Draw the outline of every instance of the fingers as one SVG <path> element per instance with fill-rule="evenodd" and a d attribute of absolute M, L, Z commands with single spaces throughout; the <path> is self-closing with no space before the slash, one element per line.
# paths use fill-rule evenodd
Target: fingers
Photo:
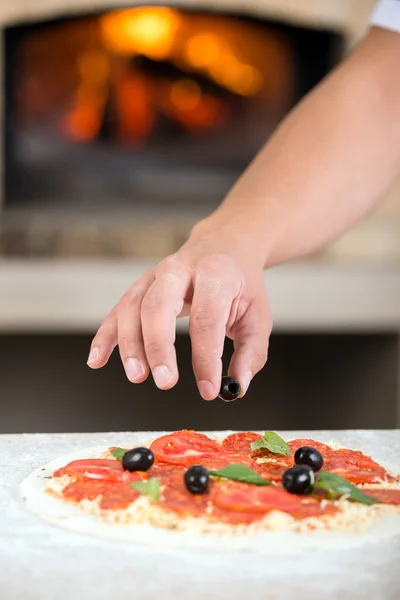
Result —
<path fill-rule="evenodd" d="M 179 378 L 175 349 L 176 317 L 186 313 L 190 305 L 190 331 L 193 368 L 201 396 L 207 401 L 218 397 L 222 374 L 222 358 L 226 333 L 233 338 L 235 349 L 228 373 L 240 382 L 243 396 L 247 390 L 252 377 L 263 367 L 267 359 L 268 344 L 271 327 L 271 320 L 263 281 L 254 289 L 253 285 L 249 286 L 233 259 L 224 255 L 214 255 L 198 262 L 195 269 L 186 261 L 176 255 L 162 262 L 133 285 L 103 322 L 92 342 L 88 363 L 91 368 L 98 369 L 106 364 L 117 343 L 127 377 L 131 382 L 139 383 L 145 380 L 151 370 L 156 385 L 161 389 L 171 389 Z"/>
<path fill-rule="evenodd" d="M 192 355 L 193 367 L 200 394 L 206 400 L 216 399 L 220 389 L 222 373 L 222 366 L 221 359 L 223 352 L 226 328 L 230 313 L 233 300 L 240 290 L 240 283 L 233 273 L 226 269 L 227 265 L 205 265 L 204 270 L 199 268 L 195 282 L 189 328 L 192 345 Z"/>
<path fill-rule="evenodd" d="M 178 373 L 175 349 L 176 319 L 183 309 L 184 305 L 184 299 L 191 282 L 189 271 L 174 272 L 167 270 L 158 276 L 152 284 L 143 300 L 141 310 L 141 318 L 145 352 L 156 384 L 160 389 L 170 389 L 175 385 L 178 379 Z"/>
<path fill-rule="evenodd" d="M 118 345 L 121 358 L 127 378 L 133 383 L 141 383 L 148 377 L 149 369 L 144 346 L 141 319 L 141 307 L 143 299 L 154 281 L 154 273 L 151 271 L 144 276 L 128 290 L 119 303 L 117 313 L 118 335 Z"/>
<path fill-rule="evenodd" d="M 143 381 L 149 372 L 144 352 L 140 321 L 140 306 L 142 298 L 154 279 L 154 272 L 150 271 L 129 289 L 103 322 L 92 342 L 88 360 L 88 366 L 96 369 L 102 367 L 107 363 L 112 352 L 116 345 L 119 345 L 120 353 L 128 379 L 137 382 Z"/>
<path fill-rule="evenodd" d="M 114 308 L 109 315 L 104 320 L 92 342 L 87 363 L 89 367 L 95 369 L 103 367 L 107 362 L 113 350 L 117 344 L 118 333 L 116 311 Z"/>
<path fill-rule="evenodd" d="M 232 326 L 232 336 L 234 340 L 234 346 L 235 350 L 230 363 L 228 374 L 238 380 L 241 385 L 241 397 L 245 394 L 250 384 L 251 380 L 257 372 L 261 370 L 267 361 L 269 338 L 271 332 L 272 324 L 267 301 L 265 294 L 261 294 L 257 299 L 250 303 L 242 317 Z"/>

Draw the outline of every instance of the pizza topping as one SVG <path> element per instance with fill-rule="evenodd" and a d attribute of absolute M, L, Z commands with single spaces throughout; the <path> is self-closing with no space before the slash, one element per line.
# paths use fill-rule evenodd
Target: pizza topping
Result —
<path fill-rule="evenodd" d="M 347 449 L 340 449 L 331 452 L 331 456 L 325 460 L 325 469 L 328 471 L 344 477 L 353 483 L 372 483 L 385 478 L 386 472 L 384 468 L 370 458 L 361 452 Z"/>
<path fill-rule="evenodd" d="M 319 450 L 309 446 L 303 446 L 296 450 L 294 456 L 294 460 L 297 465 L 307 465 L 312 468 L 315 472 L 320 470 L 322 467 L 324 462 L 323 457 Z"/>
<path fill-rule="evenodd" d="M 290 449 L 288 445 L 277 433 L 270 431 L 266 431 L 261 439 L 258 440 L 251 443 L 251 450 L 255 451 L 262 449 L 266 449 L 275 454 L 290 456 Z"/>
<path fill-rule="evenodd" d="M 186 487 L 182 474 L 177 475 L 172 475 L 163 481 L 163 492 L 160 501 L 160 505 L 184 516 L 201 516 L 205 514 L 210 500 L 210 496 L 208 492 L 201 494 L 192 494 Z"/>
<path fill-rule="evenodd" d="M 285 471 L 282 479 L 282 483 L 286 491 L 295 494 L 306 494 L 310 492 L 315 481 L 314 471 L 313 471 L 312 467 L 305 465 L 296 465 Z"/>
<path fill-rule="evenodd" d="M 371 495 L 366 494 L 356 487 L 350 482 L 334 473 L 322 471 L 317 474 L 314 487 L 318 489 L 322 489 L 326 491 L 329 498 L 333 499 L 345 496 L 354 501 L 366 504 L 374 504 L 378 501 Z"/>
<path fill-rule="evenodd" d="M 309 446 L 316 449 L 325 457 L 329 456 L 335 451 L 329 446 L 321 442 L 316 441 L 312 439 L 304 438 L 295 439 L 288 442 L 288 444 L 291 454 L 294 455 L 296 451 L 300 448 L 305 446 Z"/>
<path fill-rule="evenodd" d="M 122 461 L 123 456 L 125 455 L 128 450 L 118 447 L 114 447 L 116 448 L 110 448 L 109 450 L 112 455 L 118 460 Z"/>
<path fill-rule="evenodd" d="M 131 482 L 130 487 L 142 494 L 144 494 L 150 497 L 156 501 L 160 498 L 161 488 L 161 483 L 159 478 L 154 477 L 147 480 L 136 482 Z"/>
<path fill-rule="evenodd" d="M 219 470 L 231 464 L 239 463 L 247 466 L 250 468 L 256 467 L 254 460 L 241 453 L 231 452 L 221 452 L 212 457 L 203 458 L 200 463 L 209 470 L 212 469 Z"/>
<path fill-rule="evenodd" d="M 138 474 L 132 474 L 124 471 L 121 463 L 117 461 L 106 459 L 84 459 L 71 462 L 64 467 L 55 471 L 54 476 L 56 477 L 64 475 L 68 475 L 77 479 L 90 479 L 114 482 L 132 481 L 140 479 L 142 477 Z"/>
<path fill-rule="evenodd" d="M 132 489 L 127 483 L 123 483 L 100 481 L 78 480 L 67 485 L 63 490 L 63 497 L 68 500 L 74 502 L 79 502 L 85 499 L 94 501 L 99 497 L 99 505 L 101 509 L 108 510 L 117 510 L 126 508 L 130 504 L 139 496 L 138 492 Z"/>
<path fill-rule="evenodd" d="M 365 488 L 365 492 L 369 495 L 367 496 L 374 498 L 377 502 L 381 504 L 400 505 L 400 489 L 371 489 Z"/>
<path fill-rule="evenodd" d="M 225 452 L 225 450 L 243 454 L 250 455 L 251 449 L 251 443 L 257 441 L 261 440 L 261 435 L 251 432 L 240 432 L 231 434 L 224 439 L 222 443 L 222 448 Z"/>
<path fill-rule="evenodd" d="M 131 472 L 138 471 L 144 472 L 149 470 L 152 466 L 154 462 L 154 455 L 152 451 L 147 448 L 143 447 L 139 447 L 130 450 L 125 453 L 122 458 L 122 465 L 124 469 Z"/>
<path fill-rule="evenodd" d="M 247 483 L 253 484 L 257 486 L 267 486 L 271 485 L 271 482 L 267 481 L 260 476 L 257 472 L 243 464 L 231 464 L 219 470 L 209 470 L 210 475 L 214 476 Z"/>
<path fill-rule="evenodd" d="M 257 464 L 254 468 L 260 476 L 269 481 L 274 482 L 281 482 L 283 476 L 286 470 L 289 468 L 287 464 L 283 464 L 272 462 L 263 462 Z"/>
<path fill-rule="evenodd" d="M 184 474 L 184 480 L 187 490 L 193 494 L 202 494 L 206 492 L 208 488 L 209 482 L 209 474 L 206 468 L 200 465 L 191 466 Z"/>
<path fill-rule="evenodd" d="M 218 397 L 226 402 L 230 402 L 236 400 L 240 394 L 241 390 L 240 383 L 235 379 L 231 377 L 227 376 L 223 376 L 222 379 L 220 391 Z"/>
<path fill-rule="evenodd" d="M 321 507 L 319 502 L 311 498 L 307 498 L 307 502 L 303 498 L 289 493 L 282 488 L 274 487 L 253 487 L 249 488 L 239 483 L 230 483 L 229 485 L 223 486 L 219 486 L 214 492 L 212 498 L 214 505 L 221 509 L 240 512 L 244 512 L 263 515 L 274 510 L 278 510 L 290 514 L 296 518 L 301 518 L 305 516 L 321 516 L 325 513 Z"/>
<path fill-rule="evenodd" d="M 73 461 L 54 473 L 55 477 L 65 475 L 72 477 L 61 493 L 68 501 L 96 500 L 100 509 L 117 510 L 127 508 L 141 493 L 158 502 L 163 509 L 173 511 L 183 516 L 201 517 L 213 522 L 236 524 L 248 524 L 261 519 L 274 510 L 286 513 L 297 519 L 334 514 L 342 509 L 347 500 L 368 504 L 382 503 L 400 506 L 400 489 L 367 488 L 359 489 L 354 483 L 368 484 L 378 481 L 388 481 L 389 476 L 385 469 L 361 452 L 345 449 L 335 450 L 324 444 L 308 439 L 293 440 L 287 444 L 276 433 L 267 431 L 263 436 L 252 432 L 242 432 L 229 435 L 220 444 L 201 433 L 186 430 L 160 437 L 152 443 L 150 449 L 142 447 L 129 450 L 121 448 L 109 448 L 114 460 L 90 459 Z M 344 497 L 343 503 L 329 502 Z M 324 463 L 325 471 L 319 471 Z"/>
<path fill-rule="evenodd" d="M 172 434 L 163 436 L 157 439 L 151 444 L 150 448 L 155 456 L 156 460 L 167 463 L 184 465 L 197 464 L 205 457 L 214 457 L 216 453 L 221 453 L 221 446 L 215 441 L 203 434 L 192 431 L 183 430 Z"/>

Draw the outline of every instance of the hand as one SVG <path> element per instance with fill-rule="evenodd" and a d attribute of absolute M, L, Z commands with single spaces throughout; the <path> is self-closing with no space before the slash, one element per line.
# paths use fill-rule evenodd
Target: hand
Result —
<path fill-rule="evenodd" d="M 92 343 L 88 364 L 91 368 L 100 368 L 106 364 L 114 348 L 118 344 L 121 358 L 128 378 L 132 383 L 140 383 L 146 380 L 151 370 L 156 385 L 161 389 L 171 389 L 179 378 L 174 343 L 177 316 L 189 315 L 193 367 L 200 395 L 207 401 L 216 398 L 219 392 L 222 374 L 222 357 L 225 335 L 234 340 L 234 351 L 228 373 L 240 382 L 243 396 L 247 390 L 252 378 L 266 364 L 271 321 L 264 280 L 262 263 L 248 253 L 240 239 L 217 230 L 212 231 L 201 223 L 194 230 L 187 243 L 176 253 L 166 258 L 131 286 L 103 322 Z"/>

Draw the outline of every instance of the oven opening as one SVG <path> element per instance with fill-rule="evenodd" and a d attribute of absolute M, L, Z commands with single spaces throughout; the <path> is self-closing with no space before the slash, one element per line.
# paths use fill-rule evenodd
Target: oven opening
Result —
<path fill-rule="evenodd" d="M 145 6 L 15 27 L 5 29 L 6 70 L 5 211 L 86 211 L 146 210 L 154 207 L 161 210 L 200 208 L 208 211 L 216 206 L 292 105 L 327 73 L 342 53 L 342 37 L 335 32 L 303 28 L 239 15 L 189 11 L 170 7 Z"/>

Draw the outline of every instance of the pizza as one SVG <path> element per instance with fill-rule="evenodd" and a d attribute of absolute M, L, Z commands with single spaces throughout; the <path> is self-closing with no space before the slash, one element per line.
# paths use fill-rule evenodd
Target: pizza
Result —
<path fill-rule="evenodd" d="M 21 486 L 22 497 L 29 508 L 44 518 L 65 527 L 120 539 L 148 541 L 163 530 L 163 536 L 173 534 L 175 545 L 191 536 L 200 546 L 206 540 L 223 538 L 228 546 L 253 547 L 255 539 L 270 539 L 271 535 L 282 534 L 311 539 L 315 536 L 338 534 L 356 537 L 381 522 L 389 523 L 387 530 L 400 532 L 400 476 L 392 469 L 380 464 L 359 450 L 345 448 L 311 439 L 284 440 L 274 432 L 241 432 L 213 436 L 194 431 L 183 430 L 146 440 L 132 448 L 100 447 L 80 451 L 71 456 L 60 458 L 30 475 Z"/>

